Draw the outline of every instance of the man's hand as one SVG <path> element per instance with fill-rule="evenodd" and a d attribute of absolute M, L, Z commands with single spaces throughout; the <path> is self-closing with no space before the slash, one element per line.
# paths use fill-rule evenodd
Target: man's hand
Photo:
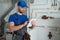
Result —
<path fill-rule="evenodd" d="M 36 20 L 32 20 L 31 22 L 32 26 L 35 26 L 36 22 Z"/>
<path fill-rule="evenodd" d="M 32 20 L 31 21 L 32 26 L 28 28 L 33 29 L 36 24 L 36 20 L 34 19 Z"/>

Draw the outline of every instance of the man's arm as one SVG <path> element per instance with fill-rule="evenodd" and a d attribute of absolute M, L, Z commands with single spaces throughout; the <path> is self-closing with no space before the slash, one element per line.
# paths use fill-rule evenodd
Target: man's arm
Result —
<path fill-rule="evenodd" d="M 14 22 L 10 22 L 8 23 L 10 30 L 10 32 L 16 31 L 26 26 L 27 24 L 27 22 L 24 23 L 24 24 L 16 26 L 14 26 Z"/>

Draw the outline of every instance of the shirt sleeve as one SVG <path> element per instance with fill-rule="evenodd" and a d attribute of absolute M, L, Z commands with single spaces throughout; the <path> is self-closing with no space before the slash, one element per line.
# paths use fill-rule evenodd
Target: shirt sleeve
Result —
<path fill-rule="evenodd" d="M 14 17 L 11 15 L 8 20 L 8 22 L 14 22 Z"/>

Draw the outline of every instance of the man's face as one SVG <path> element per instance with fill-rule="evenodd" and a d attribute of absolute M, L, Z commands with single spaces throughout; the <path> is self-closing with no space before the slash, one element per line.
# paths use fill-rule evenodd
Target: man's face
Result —
<path fill-rule="evenodd" d="M 20 13 L 24 13 L 26 9 L 24 7 L 18 6 L 18 10 Z"/>

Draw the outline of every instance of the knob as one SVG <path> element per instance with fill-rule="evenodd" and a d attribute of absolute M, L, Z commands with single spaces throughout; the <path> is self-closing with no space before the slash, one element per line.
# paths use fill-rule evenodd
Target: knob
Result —
<path fill-rule="evenodd" d="M 52 34 L 53 33 L 49 32 L 48 37 L 50 40 L 52 38 Z"/>

